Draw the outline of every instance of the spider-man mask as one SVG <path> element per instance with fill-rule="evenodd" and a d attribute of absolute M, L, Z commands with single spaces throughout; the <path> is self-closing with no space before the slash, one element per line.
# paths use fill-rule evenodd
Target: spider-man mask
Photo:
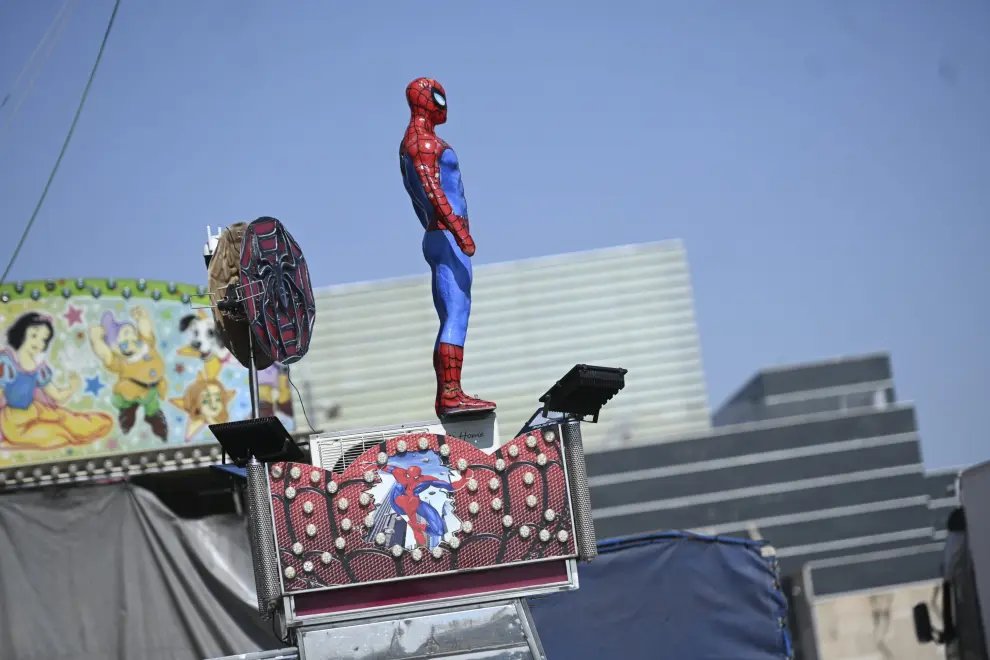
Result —
<path fill-rule="evenodd" d="M 447 115 L 447 107 L 446 94 L 442 85 L 435 80 L 427 78 L 419 78 L 407 85 L 406 94 L 408 103 L 413 116 L 425 116 L 431 124 L 436 125 L 445 123 Z"/>

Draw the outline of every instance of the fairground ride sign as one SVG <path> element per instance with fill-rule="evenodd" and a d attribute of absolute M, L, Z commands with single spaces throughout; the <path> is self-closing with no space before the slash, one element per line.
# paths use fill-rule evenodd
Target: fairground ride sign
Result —
<path fill-rule="evenodd" d="M 208 427 L 214 423 L 247 418 L 251 407 L 247 372 L 216 339 L 203 287 L 145 280 L 81 279 L 10 283 L 0 286 L 0 487 L 78 480 L 151 469 L 167 469 L 216 461 L 220 451 Z M 292 401 L 287 369 L 275 364 L 259 375 L 260 414 L 279 416 L 288 429 L 292 430 Z"/>

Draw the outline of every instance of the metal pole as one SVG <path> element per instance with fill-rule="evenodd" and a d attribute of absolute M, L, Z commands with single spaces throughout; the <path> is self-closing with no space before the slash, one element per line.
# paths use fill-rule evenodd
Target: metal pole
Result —
<path fill-rule="evenodd" d="M 265 619 L 271 619 L 274 606 L 281 592 L 279 567 L 270 515 L 270 497 L 265 466 L 252 456 L 247 463 L 248 517 L 248 527 L 252 548 L 252 556 L 259 614 Z"/>
<path fill-rule="evenodd" d="M 580 421 L 571 417 L 561 423 L 562 438 L 565 448 L 565 458 L 568 475 L 569 487 L 573 507 L 574 525 L 579 556 L 584 561 L 590 561 L 597 556 L 597 544 L 586 469 Z"/>
<path fill-rule="evenodd" d="M 251 400 L 251 418 L 254 419 L 258 418 L 259 407 L 259 393 L 258 386 L 257 371 L 254 354 L 254 345 L 253 332 L 250 328 L 248 332 L 250 357 L 249 370 L 249 384 Z"/>

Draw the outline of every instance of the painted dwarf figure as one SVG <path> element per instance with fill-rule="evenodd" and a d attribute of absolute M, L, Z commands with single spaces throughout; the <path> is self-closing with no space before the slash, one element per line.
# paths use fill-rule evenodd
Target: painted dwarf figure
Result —
<path fill-rule="evenodd" d="M 495 410 L 495 403 L 467 396 L 461 388 L 461 373 L 471 302 L 472 267 L 471 258 L 475 252 L 475 244 L 470 233 L 467 205 L 457 156 L 451 147 L 436 135 L 434 127 L 446 121 L 447 109 L 446 95 L 442 86 L 434 79 L 420 78 L 407 85 L 406 95 L 412 116 L 400 147 L 400 169 L 405 187 L 425 232 L 422 244 L 423 254 L 431 269 L 433 298 L 440 322 L 433 358 L 437 382 L 435 409 L 439 418 L 460 413 Z"/>
<path fill-rule="evenodd" d="M 168 426 L 161 404 L 166 394 L 165 363 L 156 346 L 155 328 L 147 311 L 141 307 L 133 307 L 131 311 L 132 321 L 117 322 L 112 312 L 105 312 L 99 325 L 90 327 L 89 338 L 92 349 L 106 370 L 118 376 L 113 389 L 112 403 L 118 411 L 118 419 L 121 432 L 126 434 L 134 427 L 139 406 L 143 411 L 145 423 L 150 427 L 153 434 L 165 442 L 168 437 Z"/>

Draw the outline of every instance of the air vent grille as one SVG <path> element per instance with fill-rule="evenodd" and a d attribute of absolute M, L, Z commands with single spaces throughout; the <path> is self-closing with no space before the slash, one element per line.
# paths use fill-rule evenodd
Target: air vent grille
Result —
<path fill-rule="evenodd" d="M 320 438 L 311 440 L 311 446 L 314 456 L 318 456 L 318 466 L 325 470 L 340 473 L 349 466 L 362 454 L 369 448 L 373 447 L 383 442 L 404 435 L 431 432 L 427 426 L 417 428 L 406 428 L 338 436 L 329 438 Z"/>

